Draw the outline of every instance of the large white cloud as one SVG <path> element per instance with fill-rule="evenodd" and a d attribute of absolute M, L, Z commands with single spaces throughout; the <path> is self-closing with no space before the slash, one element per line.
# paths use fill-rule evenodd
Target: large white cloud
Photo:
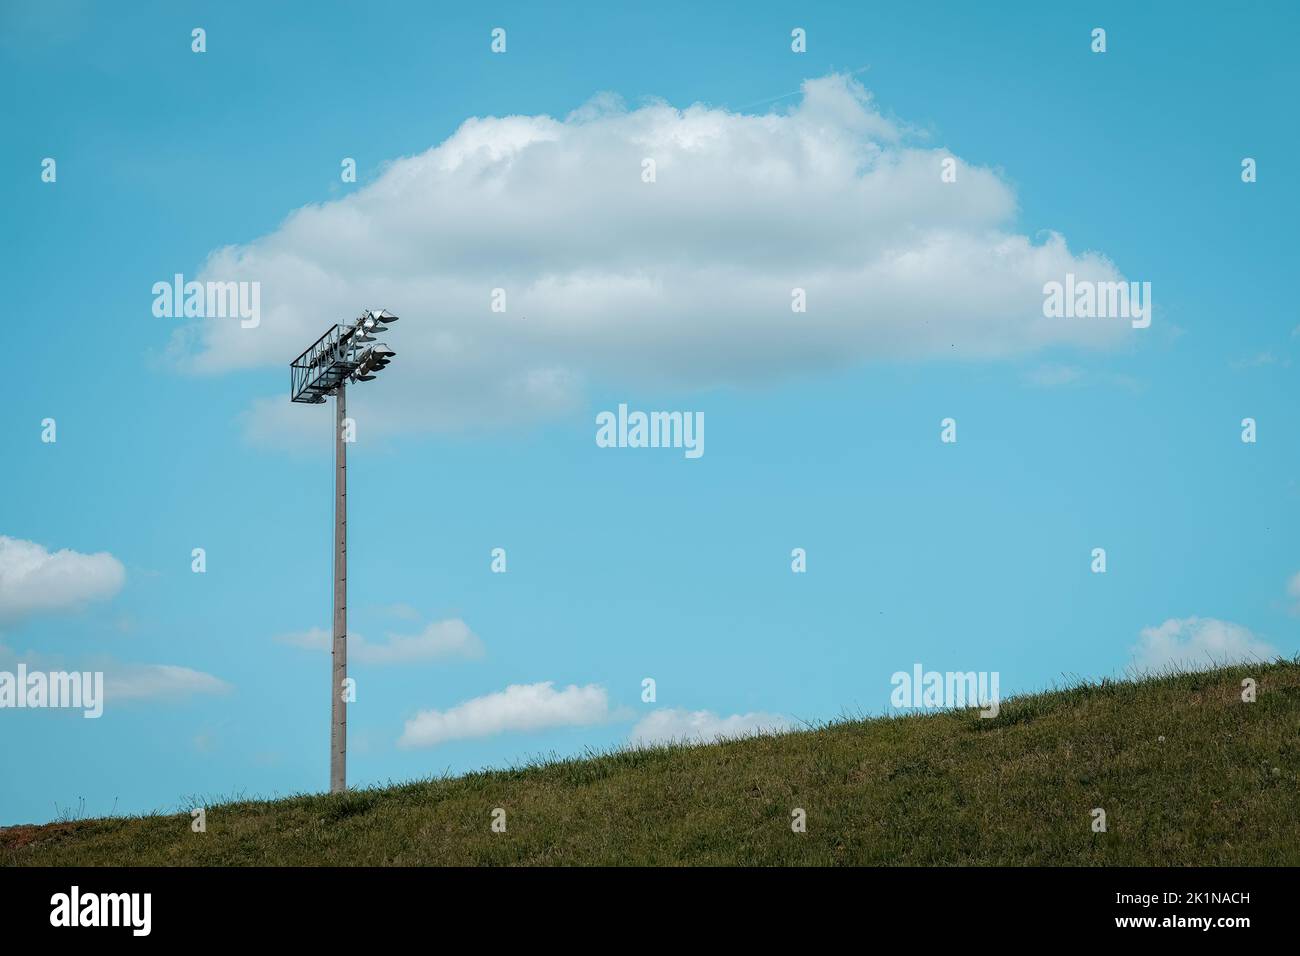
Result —
<path fill-rule="evenodd" d="M 200 319 L 176 331 L 171 354 L 199 372 L 283 366 L 334 321 L 350 319 L 360 307 L 386 307 L 404 317 L 387 338 L 399 354 L 380 389 L 358 389 L 350 410 L 371 430 L 450 427 L 526 420 L 571 410 L 591 385 L 703 387 L 774 379 L 873 358 L 948 356 L 986 358 L 1022 354 L 1055 344 L 1101 346 L 1125 334 L 1126 321 L 1044 319 L 1042 285 L 1072 272 L 1082 279 L 1115 280 L 1120 274 L 1102 255 L 1074 255 L 1056 233 L 1036 242 L 1010 229 L 1017 209 L 1013 191 L 995 171 L 959 162 L 956 183 L 940 181 L 945 150 L 917 146 L 904 128 L 881 115 L 865 88 L 841 75 L 805 82 L 801 101 L 787 112 L 750 115 L 697 105 L 681 110 L 659 102 L 630 110 L 603 96 L 562 120 L 540 115 L 469 119 L 441 145 L 389 164 L 376 180 L 342 199 L 299 209 L 268 237 L 213 252 L 200 279 L 262 282 L 262 322 L 251 330 L 234 320 Z M 266 440 L 319 425 L 318 416 L 276 394 L 250 408 L 248 431 Z M 508 312 L 489 311 L 492 289 L 506 289 Z M 791 312 L 791 289 L 807 290 L 807 313 Z M 656 182 L 642 181 L 645 159 L 656 162 Z"/>
<path fill-rule="evenodd" d="M 481 639 L 460 619 L 450 619 L 430 623 L 417 636 L 389 635 L 384 643 L 371 643 L 358 633 L 348 633 L 348 654 L 351 661 L 369 664 L 387 664 L 406 663 L 452 657 L 473 658 L 483 657 L 484 649 Z M 328 651 L 332 646 L 332 634 L 324 628 L 314 627 L 306 631 L 283 635 L 276 639 L 282 643 L 311 650 Z"/>
<path fill-rule="evenodd" d="M 1276 648 L 1255 636 L 1249 629 L 1235 623 L 1209 618 L 1190 617 L 1182 619 L 1170 619 L 1157 626 L 1144 628 L 1140 633 L 1138 644 L 1133 649 L 1132 665 L 1140 671 L 1184 670 L 1188 671 L 1205 670 L 1227 664 L 1268 661 L 1279 656 Z"/>
<path fill-rule="evenodd" d="M 121 562 L 107 552 L 85 554 L 66 549 L 51 552 L 38 543 L 0 535 L 0 620 L 19 618 L 33 613 L 74 608 L 88 602 L 110 598 L 120 590 L 125 580 L 125 571 Z"/>
<path fill-rule="evenodd" d="M 598 685 L 590 684 L 580 687 L 574 684 L 558 691 L 550 681 L 526 685 L 510 685 L 504 690 L 468 700 L 447 710 L 426 710 L 407 721 L 398 744 L 408 748 L 430 747 L 453 740 L 478 738 L 511 731 L 531 731 L 570 726 L 587 726 L 602 723 L 611 718 L 607 691 Z"/>
<path fill-rule="evenodd" d="M 689 711 L 682 709 L 657 709 L 641 719 L 633 728 L 628 741 L 634 746 L 643 747 L 671 743 L 705 743 L 791 729 L 792 722 L 782 715 L 759 712 L 722 716 L 710 711 Z"/>

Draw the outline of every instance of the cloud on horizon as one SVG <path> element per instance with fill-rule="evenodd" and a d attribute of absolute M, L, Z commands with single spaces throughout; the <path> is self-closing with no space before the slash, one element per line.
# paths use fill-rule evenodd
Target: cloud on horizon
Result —
<path fill-rule="evenodd" d="M 446 710 L 424 710 L 406 722 L 397 746 L 405 748 L 425 748 L 456 740 L 481 738 L 507 732 L 528 732 L 565 727 L 589 726 L 607 722 L 612 716 L 607 693 L 603 687 L 593 684 L 582 686 L 572 685 L 557 691 L 551 681 L 526 685 L 510 685 L 505 690 L 470 699 Z"/>
<path fill-rule="evenodd" d="M 709 743 L 719 740 L 732 739 L 793 729 L 793 722 L 783 715 L 760 712 L 754 712 L 723 717 L 711 711 L 689 711 L 682 709 L 657 709 L 638 721 L 630 734 L 629 743 L 637 747 L 648 747 L 671 743 Z"/>
<path fill-rule="evenodd" d="M 1270 661 L 1279 657 L 1277 649 L 1254 635 L 1250 630 L 1238 624 L 1211 618 L 1170 619 L 1157 626 L 1143 628 L 1133 651 L 1131 666 L 1141 671 L 1159 671 L 1170 670 L 1189 671 L 1206 670 L 1227 664 Z"/>
<path fill-rule="evenodd" d="M 347 320 L 363 307 L 385 307 L 404 318 L 386 338 L 399 354 L 386 376 L 382 403 L 358 389 L 352 408 L 372 433 L 512 424 L 562 415 L 581 407 L 588 389 L 601 386 L 699 388 L 764 383 L 874 359 L 954 357 L 992 359 L 1028 354 L 1052 346 L 1104 347 L 1124 339 L 1127 322 L 1043 318 L 1042 285 L 1066 274 L 1108 282 L 1122 277 L 1100 253 L 1072 254 L 1058 233 L 1037 241 L 1010 229 L 1018 209 L 1014 191 L 996 171 L 958 161 L 957 183 L 939 179 L 947 149 L 914 146 L 908 129 L 879 112 L 869 92 L 849 76 L 833 75 L 804 82 L 801 101 L 785 111 L 751 115 L 697 104 L 681 110 L 659 101 L 629 111 L 616 97 L 602 94 L 561 121 L 545 115 L 469 118 L 443 144 L 388 164 L 374 181 L 339 199 L 300 208 L 267 237 L 213 251 L 198 279 L 259 281 L 262 288 L 262 320 L 254 330 L 220 319 L 199 320 L 177 329 L 167 352 L 179 366 L 201 374 L 283 366 L 321 333 L 326 320 Z M 253 440 L 276 444 L 317 427 L 322 410 L 290 405 L 277 393 L 245 411 L 245 430 Z M 806 289 L 807 313 L 791 312 L 791 289 Z M 489 311 L 494 288 L 506 290 L 507 313 Z M 643 159 L 657 163 L 655 183 L 642 182 Z"/>

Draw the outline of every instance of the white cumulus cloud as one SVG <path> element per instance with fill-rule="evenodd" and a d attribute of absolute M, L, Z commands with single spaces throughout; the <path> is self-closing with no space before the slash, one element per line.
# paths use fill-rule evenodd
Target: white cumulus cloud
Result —
<path fill-rule="evenodd" d="M 74 608 L 88 602 L 110 598 L 120 590 L 125 580 L 125 570 L 121 562 L 107 552 L 85 554 L 66 549 L 51 552 L 38 543 L 0 535 L 0 619 L 14 619 L 34 613 Z"/>
<path fill-rule="evenodd" d="M 262 319 L 257 329 L 218 319 L 198 320 L 178 329 L 168 351 L 182 366 L 201 372 L 281 367 L 321 334 L 326 320 L 348 320 L 362 307 L 388 308 L 403 318 L 385 337 L 399 355 L 385 375 L 382 400 L 359 388 L 352 403 L 376 431 L 443 429 L 535 419 L 572 411 L 594 385 L 698 388 L 766 381 L 871 359 L 1016 356 L 1051 346 L 1104 346 L 1126 335 L 1127 321 L 1045 319 L 1042 286 L 1073 272 L 1079 279 L 1118 281 L 1119 271 L 1101 254 L 1074 254 L 1055 232 L 1036 240 L 1013 230 L 1017 197 L 997 171 L 963 162 L 947 150 L 918 145 L 906 129 L 883 115 L 866 89 L 850 78 L 834 75 L 805 82 L 800 102 L 785 111 L 753 115 L 698 104 L 682 110 L 658 101 L 630 110 L 606 95 L 560 120 L 545 115 L 470 118 L 440 145 L 388 164 L 374 181 L 344 198 L 296 209 L 273 234 L 212 252 L 199 279 L 261 282 Z M 246 429 L 254 439 L 272 441 L 318 427 L 322 410 L 290 405 L 279 392 L 246 410 Z M 957 182 L 942 182 L 941 163 L 957 158 Z M 505 290 L 507 312 L 490 311 L 493 289 Z M 806 290 L 807 312 L 791 311 L 794 288 Z M 646 159 L 655 163 L 655 182 L 643 181 Z"/>
<path fill-rule="evenodd" d="M 759 712 L 721 716 L 708 710 L 690 711 L 682 709 L 657 709 L 641 719 L 633 728 L 628 741 L 635 746 L 651 746 L 676 742 L 687 743 L 710 742 L 790 729 L 792 722 L 782 715 Z"/>
<path fill-rule="evenodd" d="M 611 715 L 607 692 L 600 685 L 570 686 L 557 691 L 551 681 L 527 685 L 510 685 L 504 690 L 468 700 L 446 710 L 426 710 L 418 713 L 406 723 L 397 745 L 408 748 L 431 747 L 450 741 L 483 737 L 506 732 L 533 731 L 562 727 L 595 725 L 609 720 Z"/>
<path fill-rule="evenodd" d="M 1157 626 L 1143 628 L 1133 652 L 1132 665 L 1140 671 L 1160 671 L 1170 669 L 1190 671 L 1203 670 L 1226 664 L 1271 660 L 1279 655 L 1276 648 L 1255 636 L 1250 630 L 1238 624 L 1211 618 L 1188 617 L 1183 619 L 1170 619 Z"/>
<path fill-rule="evenodd" d="M 419 634 L 409 636 L 389 635 L 383 643 L 371 643 L 358 633 L 348 633 L 348 655 L 350 661 L 368 664 L 396 664 L 455 657 L 474 658 L 483 657 L 484 647 L 479 637 L 459 618 L 429 623 Z M 315 627 L 304 631 L 279 636 L 275 639 L 281 643 L 310 650 L 329 651 L 332 646 L 332 634 L 324 628 Z"/>

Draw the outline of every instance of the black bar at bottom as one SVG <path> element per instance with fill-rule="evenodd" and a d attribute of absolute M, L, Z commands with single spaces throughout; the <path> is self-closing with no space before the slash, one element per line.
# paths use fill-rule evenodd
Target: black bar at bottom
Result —
<path fill-rule="evenodd" d="M 0 921 L 7 944 L 31 937 L 115 938 L 127 944 L 145 938 L 205 944 L 265 940 L 334 945 L 405 936 L 414 943 L 433 928 L 444 945 L 461 930 L 487 934 L 480 943 L 513 933 L 550 935 L 568 928 L 583 935 L 612 921 L 636 936 L 704 920 L 733 939 L 770 932 L 781 921 L 806 937 L 912 928 L 927 941 L 953 940 L 986 946 L 1017 930 L 1047 930 L 1054 941 L 1085 936 L 1202 938 L 1224 944 L 1262 931 L 1269 936 L 1296 926 L 1294 869 L 1117 869 L 613 869 L 59 869 L 0 869 Z M 117 926 L 71 925 L 115 921 Z"/>

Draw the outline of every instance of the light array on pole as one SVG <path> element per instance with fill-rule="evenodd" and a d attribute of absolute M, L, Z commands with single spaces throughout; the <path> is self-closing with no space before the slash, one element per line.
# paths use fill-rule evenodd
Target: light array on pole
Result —
<path fill-rule="evenodd" d="M 382 343 L 376 343 L 374 333 L 387 331 L 388 325 L 400 318 L 382 309 L 367 310 L 351 323 L 334 325 L 296 359 L 291 364 L 291 401 L 301 403 L 320 404 L 346 381 L 369 381 L 390 362 L 395 352 Z"/>

